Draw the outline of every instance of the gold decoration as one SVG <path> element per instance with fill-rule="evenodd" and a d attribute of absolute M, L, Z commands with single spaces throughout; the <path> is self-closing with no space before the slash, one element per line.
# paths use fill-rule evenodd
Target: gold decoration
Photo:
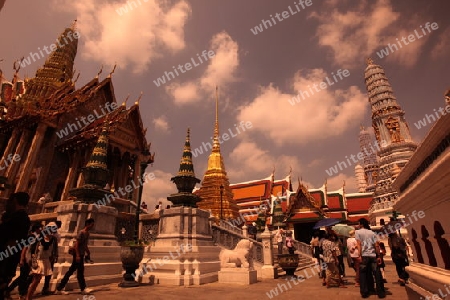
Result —
<path fill-rule="evenodd" d="M 386 128 L 388 129 L 391 136 L 391 139 L 392 143 L 397 143 L 403 141 L 404 141 L 400 133 L 400 128 L 398 120 L 391 117 L 385 122 L 385 123 Z"/>

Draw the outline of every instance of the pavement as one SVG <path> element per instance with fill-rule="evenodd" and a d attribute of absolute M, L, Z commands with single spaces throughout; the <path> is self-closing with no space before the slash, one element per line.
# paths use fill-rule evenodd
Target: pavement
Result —
<path fill-rule="evenodd" d="M 34 298 L 41 300 L 61 300 L 65 299 L 82 300 L 99 300 L 150 299 L 155 300 L 162 299 L 166 300 L 177 299 L 213 300 L 262 299 L 270 299 L 277 298 L 285 300 L 296 299 L 328 299 L 332 300 L 345 299 L 362 299 L 359 292 L 359 287 L 354 287 L 354 270 L 346 267 L 346 272 L 348 276 L 344 278 L 347 282 L 347 288 L 327 288 L 322 286 L 322 280 L 309 269 L 296 272 L 296 275 L 305 277 L 304 281 L 289 281 L 284 278 L 259 280 L 257 283 L 250 285 L 234 285 L 219 283 L 212 283 L 199 286 L 177 286 L 147 285 L 143 284 L 139 287 L 127 288 L 121 288 L 116 284 L 93 287 L 93 294 L 85 296 L 81 295 L 79 290 L 71 291 L 69 295 L 58 295 L 42 296 L 36 295 Z M 399 300 L 408 299 L 405 287 L 400 286 L 397 282 L 395 267 L 392 263 L 386 262 L 385 274 L 388 282 L 385 286 L 387 293 L 386 299 L 392 299 Z M 369 299 L 378 299 L 378 295 L 370 295 Z M 13 295 L 13 299 L 17 299 L 18 295 Z"/>

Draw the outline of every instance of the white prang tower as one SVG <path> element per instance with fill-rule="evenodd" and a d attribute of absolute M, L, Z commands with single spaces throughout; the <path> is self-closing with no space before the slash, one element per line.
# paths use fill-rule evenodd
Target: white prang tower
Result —
<path fill-rule="evenodd" d="M 381 149 L 377 152 L 379 169 L 371 173 L 372 180 L 375 184 L 374 198 L 369 209 L 369 217 L 372 225 L 379 225 L 381 218 L 388 222 L 392 212 L 392 208 L 397 200 L 398 196 L 396 192 L 392 187 L 392 183 L 418 147 L 411 138 L 409 128 L 404 116 L 405 112 L 402 110 L 395 97 L 391 86 L 382 67 L 375 64 L 370 57 L 367 61 L 367 66 L 365 70 L 365 82 L 372 113 L 372 124 L 377 142 Z"/>

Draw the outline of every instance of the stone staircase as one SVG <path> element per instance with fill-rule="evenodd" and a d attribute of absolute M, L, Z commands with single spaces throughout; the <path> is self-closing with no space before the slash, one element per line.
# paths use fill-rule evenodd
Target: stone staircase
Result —
<path fill-rule="evenodd" d="M 94 262 L 94 264 L 85 263 L 85 278 L 87 286 L 91 287 L 108 284 L 121 282 L 123 273 L 122 264 L 120 260 L 120 246 L 90 246 L 91 257 Z M 50 285 L 50 290 L 55 290 L 58 282 L 60 282 L 63 277 L 68 270 L 72 262 L 72 256 L 66 253 L 68 246 L 59 246 L 59 262 L 54 265 L 53 275 Z M 78 283 L 76 277 L 76 272 L 71 277 L 64 290 L 75 290 L 79 289 Z M 37 289 L 38 292 L 42 290 L 44 280 L 43 279 Z"/>

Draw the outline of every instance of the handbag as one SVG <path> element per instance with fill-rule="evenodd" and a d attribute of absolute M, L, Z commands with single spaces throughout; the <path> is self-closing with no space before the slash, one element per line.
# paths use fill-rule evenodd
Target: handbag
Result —
<path fill-rule="evenodd" d="M 38 261 L 37 254 L 39 246 L 39 244 L 40 243 L 36 242 L 35 250 L 33 254 L 31 254 L 31 264 L 30 264 L 32 269 L 34 270 L 38 269 L 39 266 Z"/>

